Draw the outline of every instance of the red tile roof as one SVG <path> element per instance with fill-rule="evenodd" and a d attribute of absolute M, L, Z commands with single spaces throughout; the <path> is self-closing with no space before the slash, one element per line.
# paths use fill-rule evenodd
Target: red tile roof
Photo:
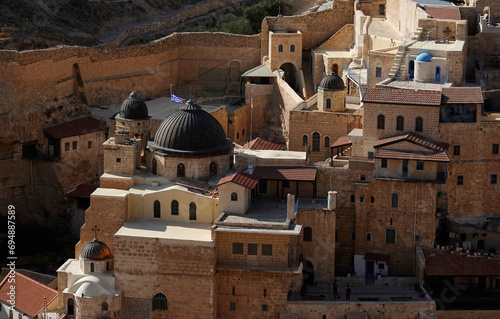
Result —
<path fill-rule="evenodd" d="M 31 317 L 34 317 L 42 311 L 44 307 L 44 297 L 46 297 L 47 305 L 54 301 L 57 298 L 58 294 L 57 290 L 49 287 L 29 277 L 18 272 L 15 272 L 15 302 L 16 300 L 15 308 L 25 313 Z M 8 282 L 10 276 L 6 276 L 0 284 L 0 300 L 8 304 L 9 297 L 10 287 L 13 284 Z"/>
<path fill-rule="evenodd" d="M 246 173 L 240 172 L 238 172 L 231 175 L 221 178 L 217 184 L 218 186 L 229 182 L 232 182 L 245 187 L 247 188 L 254 189 L 257 184 L 259 179 L 252 175 L 250 175 Z"/>
<path fill-rule="evenodd" d="M 439 19 L 460 20 L 461 18 L 460 12 L 458 8 L 449 8 L 427 7 L 423 7 L 423 10 L 432 18 Z"/>
<path fill-rule="evenodd" d="M 74 136 L 82 135 L 106 129 L 106 125 L 97 119 L 91 116 L 80 118 L 63 123 L 44 128 L 45 132 L 54 138 L 58 139 L 67 137 Z"/>
<path fill-rule="evenodd" d="M 441 91 L 412 90 L 382 87 L 367 88 L 363 97 L 363 102 L 398 104 L 426 105 L 433 106 L 441 106 Z"/>
<path fill-rule="evenodd" d="M 410 150 L 400 150 L 380 149 L 376 149 L 374 157 L 376 158 L 399 159 L 415 160 L 424 161 L 449 162 L 449 158 L 445 152 L 425 152 Z"/>
<path fill-rule="evenodd" d="M 389 254 L 375 253 L 366 253 L 364 259 L 366 260 L 383 261 L 387 261 L 390 259 L 390 255 Z"/>
<path fill-rule="evenodd" d="M 480 87 L 452 87 L 448 88 L 442 88 L 443 99 L 443 103 L 449 103 L 447 104 L 458 103 L 483 103 L 483 98 L 482 93 Z"/>
<path fill-rule="evenodd" d="M 334 148 L 344 146 L 352 145 L 352 138 L 347 136 L 343 136 L 339 138 L 338 137 L 337 141 L 333 142 L 335 143 L 331 145 L 330 148 Z"/>
<path fill-rule="evenodd" d="M 451 253 L 451 251 L 422 247 L 425 257 L 425 272 L 426 276 L 500 276 L 500 258 L 493 258 L 489 259 L 485 256 L 468 256 L 457 252 Z"/>
<path fill-rule="evenodd" d="M 90 198 L 90 195 L 99 187 L 98 185 L 88 184 L 80 184 L 74 189 L 66 194 L 66 195 L 71 197 L 86 198 Z"/>
<path fill-rule="evenodd" d="M 264 140 L 259 137 L 257 137 L 257 138 L 249 142 L 244 144 L 243 149 L 258 150 L 284 150 L 284 146 L 280 145 L 270 142 Z"/>
<path fill-rule="evenodd" d="M 307 167 L 301 166 L 297 167 L 291 166 L 258 166 L 254 168 L 253 176 L 260 179 L 275 180 L 303 181 L 316 181 L 316 174 L 317 170 L 316 167 Z"/>
<path fill-rule="evenodd" d="M 385 146 L 403 141 L 407 141 L 426 148 L 433 151 L 440 152 L 446 151 L 450 145 L 447 143 L 435 141 L 431 139 L 414 132 L 409 133 L 393 137 L 382 139 L 378 141 L 378 142 L 374 144 L 374 148 Z"/>

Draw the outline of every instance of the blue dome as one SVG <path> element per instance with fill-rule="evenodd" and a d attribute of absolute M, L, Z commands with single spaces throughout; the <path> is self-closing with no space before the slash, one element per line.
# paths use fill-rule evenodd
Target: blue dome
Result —
<path fill-rule="evenodd" d="M 433 56 L 427 52 L 423 52 L 419 54 L 415 60 L 417 62 L 431 62 L 431 60 Z"/>

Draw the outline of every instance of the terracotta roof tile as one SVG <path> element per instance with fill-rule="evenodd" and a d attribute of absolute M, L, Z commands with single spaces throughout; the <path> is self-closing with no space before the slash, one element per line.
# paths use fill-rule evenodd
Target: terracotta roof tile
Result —
<path fill-rule="evenodd" d="M 424 161 L 449 162 L 449 158 L 445 152 L 426 152 L 407 150 L 400 150 L 380 149 L 376 149 L 374 157 L 376 158 L 399 159 L 415 160 Z"/>
<path fill-rule="evenodd" d="M 451 251 L 428 248 L 423 247 L 423 251 L 425 256 L 425 270 L 426 276 L 500 276 L 500 258 L 493 258 L 489 259 L 485 256 L 467 256 L 464 254 L 460 254 L 457 252 L 451 253 Z"/>
<path fill-rule="evenodd" d="M 375 88 L 367 88 L 363 98 L 363 102 L 398 104 L 424 105 L 435 106 L 441 106 L 441 92 L 439 91 L 412 90 L 381 87 L 377 87 Z"/>
<path fill-rule="evenodd" d="M 339 138 L 330 146 L 330 148 L 334 148 L 344 146 L 352 145 L 352 138 L 348 136 L 343 136 Z"/>
<path fill-rule="evenodd" d="M 264 140 L 259 137 L 257 137 L 257 138 L 249 142 L 244 144 L 243 149 L 258 150 L 284 150 L 284 146 L 280 145 L 270 142 Z"/>
<path fill-rule="evenodd" d="M 423 10 L 432 18 L 439 19 L 460 20 L 461 18 L 460 12 L 458 8 L 450 8 L 428 7 L 423 7 Z"/>
<path fill-rule="evenodd" d="M 316 167 L 309 167 L 301 166 L 297 167 L 291 166 L 258 166 L 254 168 L 253 176 L 260 179 L 277 180 L 302 181 L 315 181 L 317 171 Z"/>
<path fill-rule="evenodd" d="M 452 87 L 448 88 L 442 88 L 442 97 L 443 103 L 449 103 L 447 104 L 458 103 L 483 103 L 483 98 L 482 93 L 480 87 Z"/>
<path fill-rule="evenodd" d="M 49 287 L 29 277 L 18 272 L 15 272 L 16 303 L 15 308 L 25 313 L 31 317 L 34 317 L 42 311 L 44 307 L 44 297 L 46 297 L 47 305 L 54 301 L 57 298 L 58 294 L 57 290 Z M 9 296 L 7 294 L 10 290 L 11 283 L 8 283 L 9 276 L 6 276 L 0 284 L 0 300 L 7 302 Z"/>
<path fill-rule="evenodd" d="M 97 131 L 104 130 L 106 127 L 102 122 L 95 118 L 91 116 L 85 117 L 69 121 L 64 123 L 51 126 L 44 128 L 44 131 L 51 136 L 57 139 L 73 136 L 76 136 L 91 133 Z"/>
<path fill-rule="evenodd" d="M 250 175 L 246 173 L 240 172 L 238 172 L 231 175 L 221 178 L 217 184 L 218 186 L 229 182 L 232 182 L 245 187 L 247 188 L 254 189 L 257 184 L 259 179 L 252 175 Z"/>
<path fill-rule="evenodd" d="M 435 141 L 431 139 L 414 132 L 409 133 L 393 137 L 382 139 L 378 141 L 378 142 L 374 144 L 374 148 L 385 146 L 403 141 L 407 141 L 421 146 L 433 151 L 438 152 L 442 152 L 447 150 L 451 146 L 447 143 Z"/>

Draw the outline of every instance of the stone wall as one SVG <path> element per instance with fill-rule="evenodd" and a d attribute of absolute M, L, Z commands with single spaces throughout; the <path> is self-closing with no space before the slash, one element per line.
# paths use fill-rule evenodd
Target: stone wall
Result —
<path fill-rule="evenodd" d="M 273 111 L 276 105 L 273 100 L 276 95 L 276 84 L 245 84 L 245 101 L 247 104 L 251 104 L 252 96 L 253 94 L 253 105 L 254 105 L 252 113 L 252 138 L 259 136 L 259 131 L 267 125 L 272 124 L 280 119 L 278 114 L 278 118 L 271 117 L 269 113 Z"/>
<path fill-rule="evenodd" d="M 243 145 L 250 140 L 250 137 L 255 138 L 256 135 L 250 134 L 251 125 L 251 117 L 254 117 L 251 113 L 251 104 L 246 104 L 239 108 L 231 110 L 231 113 L 228 126 L 229 128 L 229 133 L 228 137 L 232 139 L 236 144 Z M 253 124 L 252 127 L 253 130 Z"/>
<path fill-rule="evenodd" d="M 386 0 L 375 0 L 369 1 L 363 0 L 365 1 L 357 1 L 355 2 L 356 8 L 356 10 L 360 10 L 362 11 L 364 15 L 375 17 L 385 17 L 385 14 L 380 14 L 380 6 L 384 6 L 384 8 L 386 4 Z"/>
<path fill-rule="evenodd" d="M 377 83 L 378 83 L 388 78 L 390 70 L 394 63 L 395 53 L 384 52 L 378 51 L 369 51 L 368 55 L 369 63 L 368 62 L 369 70 L 369 87 L 375 87 Z M 381 77 L 376 77 L 376 70 L 377 66 L 381 68 Z"/>

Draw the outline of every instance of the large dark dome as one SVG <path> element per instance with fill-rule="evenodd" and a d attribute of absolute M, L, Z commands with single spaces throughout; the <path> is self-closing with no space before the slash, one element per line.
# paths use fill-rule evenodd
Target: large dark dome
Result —
<path fill-rule="evenodd" d="M 321 88 L 324 90 L 331 90 L 329 91 L 336 90 L 342 90 L 345 88 L 344 81 L 338 76 L 332 72 L 331 74 L 323 78 L 320 83 L 319 88 Z"/>
<path fill-rule="evenodd" d="M 202 156 L 228 153 L 232 146 L 232 141 L 226 137 L 224 130 L 218 121 L 211 115 L 202 109 L 200 106 L 189 100 L 185 105 L 181 106 L 178 111 L 168 116 L 160 125 L 155 135 L 154 140 L 150 147 L 153 151 L 158 149 L 167 155 L 178 156 Z"/>
<path fill-rule="evenodd" d="M 101 242 L 96 238 L 94 238 L 94 240 L 85 245 L 82 250 L 81 253 L 82 258 L 94 260 L 103 260 L 111 257 L 111 251 L 110 249 L 105 243 Z"/>
<path fill-rule="evenodd" d="M 132 92 L 128 98 L 124 100 L 121 106 L 120 111 L 119 118 L 133 120 L 148 118 L 148 109 L 146 103 L 140 98 L 138 96 L 136 92 Z"/>

